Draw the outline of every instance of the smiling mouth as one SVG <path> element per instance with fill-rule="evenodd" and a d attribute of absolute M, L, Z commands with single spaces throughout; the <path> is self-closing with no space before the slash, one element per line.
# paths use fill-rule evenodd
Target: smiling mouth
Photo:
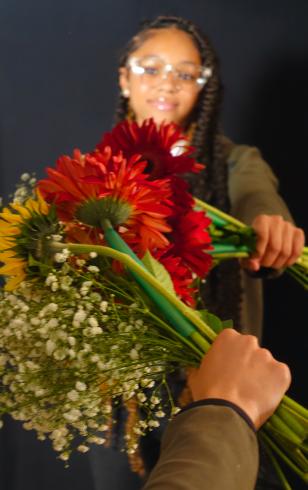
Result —
<path fill-rule="evenodd" d="M 164 98 L 158 98 L 156 99 L 152 99 L 148 101 L 152 106 L 161 111 L 165 112 L 172 111 L 176 108 L 178 104 L 170 101 Z"/>

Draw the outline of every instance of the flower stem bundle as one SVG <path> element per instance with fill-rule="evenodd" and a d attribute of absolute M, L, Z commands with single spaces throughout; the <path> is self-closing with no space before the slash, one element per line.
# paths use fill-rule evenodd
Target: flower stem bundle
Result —
<path fill-rule="evenodd" d="M 200 209 L 205 210 L 212 221 L 210 233 L 212 238 L 213 249 L 207 252 L 214 258 L 217 265 L 223 260 L 248 258 L 255 249 L 255 237 L 253 229 L 235 218 L 206 203 L 199 199 L 195 199 L 195 203 L 196 209 Z M 302 254 L 293 265 L 286 268 L 286 272 L 296 280 L 304 289 L 308 290 L 308 247 L 304 247 Z"/>
<path fill-rule="evenodd" d="M 198 365 L 221 329 L 232 327 L 230 321 L 223 321 L 209 311 L 196 308 L 201 301 L 200 284 L 218 261 L 246 257 L 254 250 L 255 237 L 251 228 L 201 201 L 193 199 L 181 174 L 200 171 L 202 167 L 192 157 L 193 148 L 183 146 L 181 155 L 173 156 L 171 149 L 182 136 L 176 126 L 162 124 L 158 129 L 150 119 L 139 126 L 135 123 L 122 123 L 105 136 L 92 153 L 84 154 L 75 149 L 72 157 L 64 156 L 57 161 L 56 167 L 47 169 L 48 176 L 22 193 L 19 187 L 13 202 L 0 212 L 0 272 L 7 280 L 0 297 L 0 415 L 9 413 L 27 428 L 36 430 L 39 439 L 49 438 L 62 460 L 67 461 L 73 449 L 86 453 L 92 443 L 106 444 L 115 425 L 114 408 L 124 405 L 131 411 L 137 407 L 139 415 L 130 417 L 125 438 L 127 454 L 134 454 L 138 448 L 138 438 L 159 426 L 162 419 L 171 417 L 179 410 L 169 378 L 179 369 Z M 308 410 L 285 396 L 276 412 L 259 433 L 285 487 L 289 488 L 278 462 L 277 456 L 306 482 L 308 469 L 307 450 Z M 307 286 L 307 248 L 290 273 Z"/>

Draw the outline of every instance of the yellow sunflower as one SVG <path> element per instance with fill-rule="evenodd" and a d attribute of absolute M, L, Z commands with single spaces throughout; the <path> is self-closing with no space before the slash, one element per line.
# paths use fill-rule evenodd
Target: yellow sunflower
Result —
<path fill-rule="evenodd" d="M 38 229 L 42 216 L 46 217 L 49 213 L 50 207 L 43 199 L 38 192 L 35 199 L 29 198 L 23 205 L 16 203 L 12 203 L 0 213 L 0 262 L 4 264 L 0 269 L 0 275 L 7 276 L 7 281 L 5 286 L 5 290 L 12 291 L 25 279 L 28 262 L 27 260 L 32 247 L 32 243 L 35 238 L 35 233 Z"/>

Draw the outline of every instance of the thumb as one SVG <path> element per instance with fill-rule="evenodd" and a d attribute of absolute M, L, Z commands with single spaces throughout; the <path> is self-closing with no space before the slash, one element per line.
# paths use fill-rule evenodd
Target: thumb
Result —
<path fill-rule="evenodd" d="M 254 258 L 251 258 L 247 259 L 243 259 L 241 262 L 241 266 L 245 269 L 251 270 L 251 271 L 255 272 L 259 271 L 260 267 L 260 259 Z"/>

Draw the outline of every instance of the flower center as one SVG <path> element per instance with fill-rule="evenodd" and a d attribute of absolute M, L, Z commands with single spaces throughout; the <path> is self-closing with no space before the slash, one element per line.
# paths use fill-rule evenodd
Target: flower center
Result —
<path fill-rule="evenodd" d="M 83 223 L 95 227 L 102 228 L 102 221 L 109 220 L 114 227 L 125 223 L 132 213 L 132 206 L 128 203 L 114 197 L 109 196 L 101 199 L 91 199 L 81 204 L 76 211 L 76 217 Z"/>

